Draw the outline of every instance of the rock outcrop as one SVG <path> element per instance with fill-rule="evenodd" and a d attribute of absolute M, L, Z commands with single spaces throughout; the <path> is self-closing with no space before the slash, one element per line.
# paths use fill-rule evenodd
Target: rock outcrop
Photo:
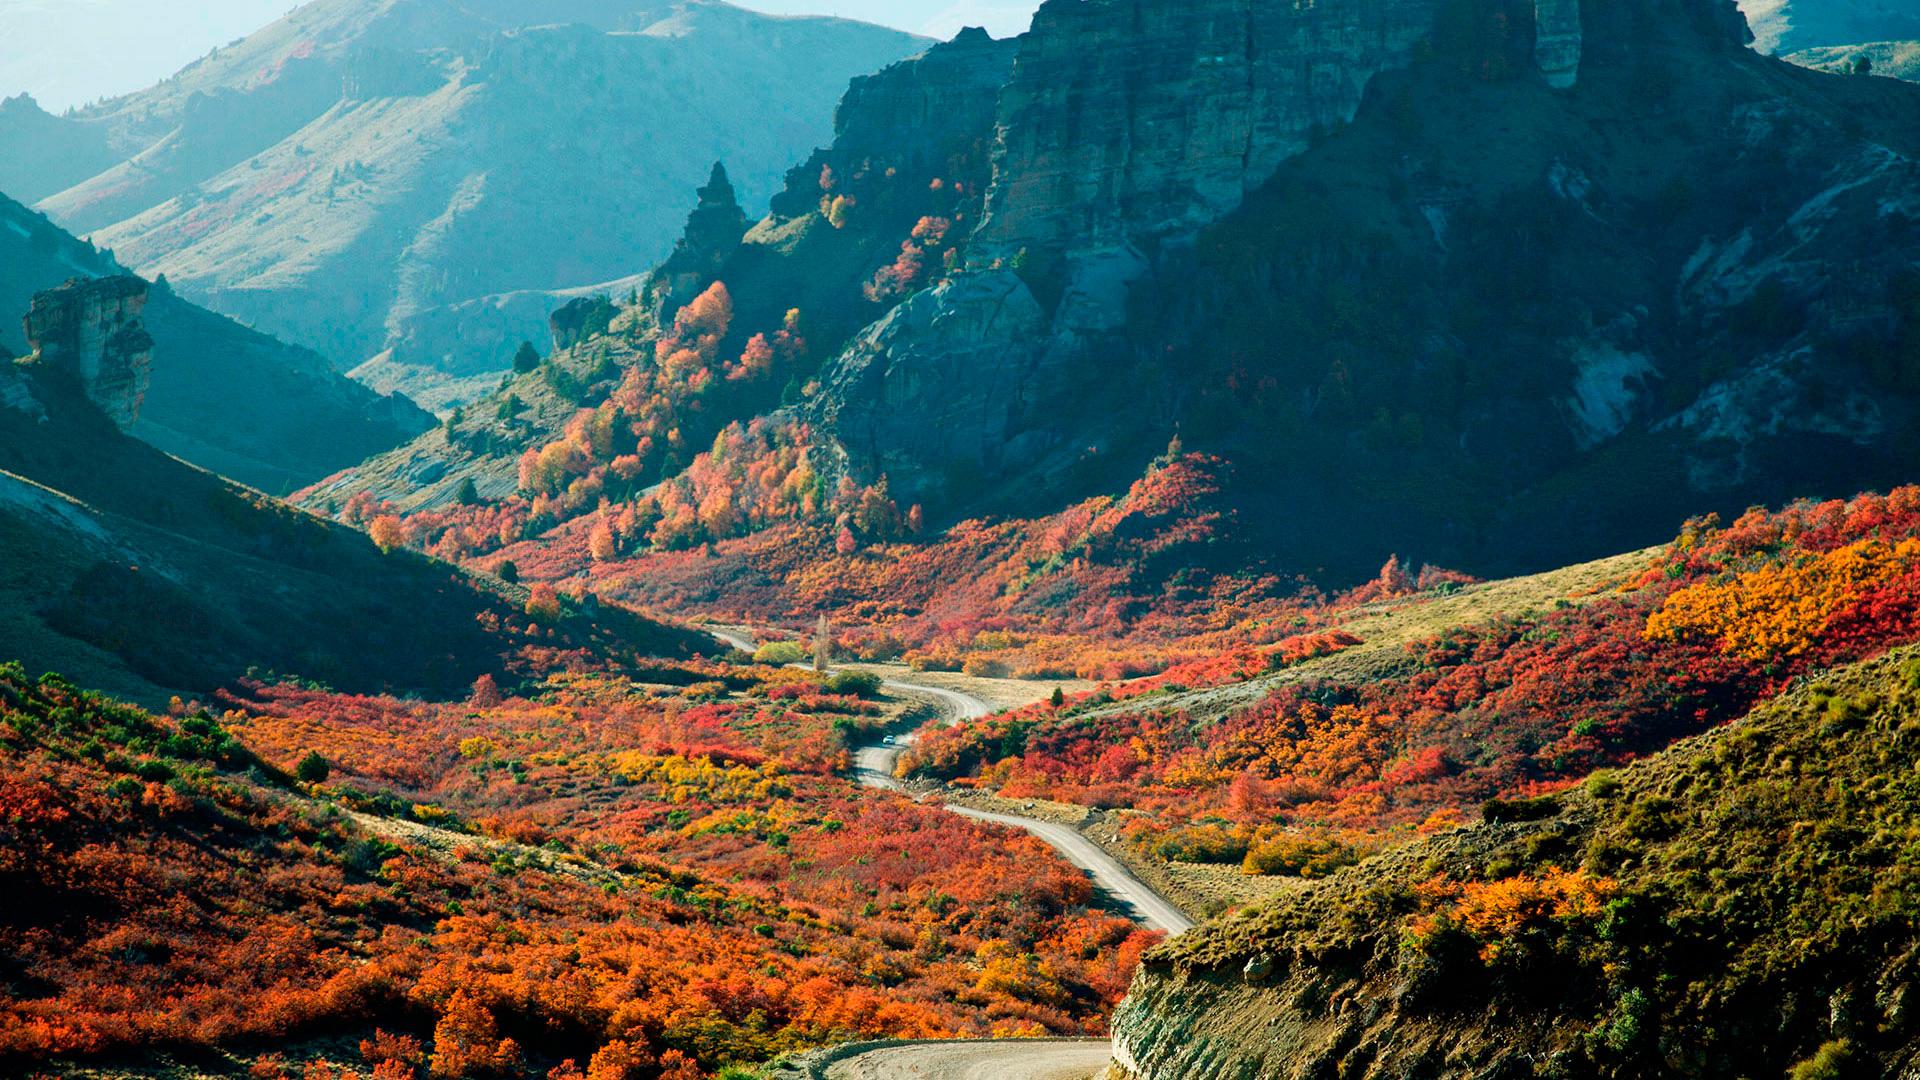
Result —
<path fill-rule="evenodd" d="M 697 202 L 670 256 L 662 263 L 649 282 L 646 298 L 655 318 L 664 325 L 714 279 L 746 234 L 750 223 L 741 206 L 723 163 L 715 162 L 708 182 L 697 191 Z"/>
<path fill-rule="evenodd" d="M 954 325 L 978 330 L 966 351 L 986 372 L 1027 371 L 1029 380 L 986 389 L 972 379 L 973 368 L 939 362 L 940 346 L 922 347 L 899 321 L 855 343 L 827 381 L 836 391 L 809 416 L 840 436 L 871 471 L 890 474 L 898 492 L 939 505 L 957 495 L 952 477 L 1033 471 L 1056 475 L 1105 441 L 1061 426 L 1062 404 L 1047 389 L 1085 379 L 1090 368 L 1130 364 L 1139 347 L 1125 332 L 1139 297 L 1178 288 L 1182 251 L 1200 231 L 1235 211 L 1285 163 L 1352 120 L 1377 74 L 1406 66 L 1444 34 L 1439 0 L 1367 0 L 1277 5 L 1220 0 L 1180 3 L 1127 0 L 1057 0 L 1042 7 L 996 100 L 992 182 L 965 257 L 971 273 L 1017 272 L 1041 307 L 1042 328 L 1002 317 L 1005 290 L 993 283 L 946 289 L 937 301 L 945 310 L 921 311 L 908 321 L 939 337 Z M 1577 80 L 1584 42 L 1580 0 L 1537 0 L 1534 27 L 1512 27 L 1513 41 L 1485 47 L 1524 53 L 1547 85 L 1565 89 Z M 918 117 L 856 87 L 842 110 L 842 130 L 910 123 Z M 888 413 L 950 416 L 938 436 L 885 420 Z"/>
<path fill-rule="evenodd" d="M 25 322 L 26 337 L 33 350 L 32 362 L 77 378 L 91 399 L 124 431 L 136 422 L 150 385 L 153 339 L 145 330 L 141 317 L 147 303 L 148 285 L 131 275 L 96 279 L 77 279 L 35 296 Z"/>
<path fill-rule="evenodd" d="M 1535 0 L 1535 40 L 1534 57 L 1536 65 L 1549 85 L 1557 89 L 1569 89 L 1577 83 L 1583 40 L 1580 0 Z"/>

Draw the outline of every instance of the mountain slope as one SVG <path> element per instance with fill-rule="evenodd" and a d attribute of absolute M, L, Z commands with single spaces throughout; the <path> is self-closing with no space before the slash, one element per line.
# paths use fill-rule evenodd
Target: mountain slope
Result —
<path fill-rule="evenodd" d="M 1857 74 L 1859 62 L 1864 58 L 1871 66 L 1871 74 L 1920 83 L 1920 40 L 1901 41 L 1886 41 L 1806 49 L 1786 56 L 1789 61 L 1816 70 L 1845 75 Z"/>
<path fill-rule="evenodd" d="M 132 430 L 138 437 L 201 466 L 279 495 L 410 438 L 431 426 L 433 419 L 403 398 L 382 397 L 341 376 L 318 354 L 289 346 L 183 300 L 165 286 L 151 289 L 142 319 L 154 340 L 151 384 Z M 0 314 L 0 350 L 12 355 L 30 351 L 17 320 L 26 315 L 34 295 L 71 279 L 115 276 L 124 273 L 111 256 L 71 237 L 22 205 L 0 196 Z"/>
<path fill-rule="evenodd" d="M 989 173 L 994 104 L 1018 46 L 972 31 L 872 76 L 855 79 L 836 119 L 836 139 L 791 170 L 770 214 L 742 233 L 745 216 L 725 169 L 700 191 L 675 251 L 629 299 L 580 300 L 554 314 L 552 338 L 561 346 L 537 370 L 521 372 L 452 423 L 313 489 L 311 502 L 336 509 L 361 493 L 406 510 L 446 508 L 469 478 L 489 501 L 512 502 L 519 488 L 522 456 L 555 443 L 582 408 L 625 409 L 620 431 L 598 458 L 588 455 L 563 479 L 591 478 L 602 485 L 612 453 L 640 458 L 618 486 L 646 486 L 677 473 L 729 423 L 797 400 L 838 345 L 899 301 L 902 288 L 871 294 L 865 287 L 900 260 L 903 246 L 924 219 L 965 223 L 978 213 L 981 190 Z M 716 378 L 661 372 L 661 340 L 672 336 L 683 308 L 719 280 L 728 296 L 726 327 L 699 345 Z M 792 312 L 799 321 L 776 363 L 735 379 L 719 368 L 744 354 L 755 335 L 778 340 Z M 592 499 L 574 499 L 553 513 L 570 518 Z M 658 431 L 641 454 L 639 426 Z M 648 385 L 624 386 L 629 371 Z M 837 198 L 843 208 L 836 218 L 827 213 Z"/>
<path fill-rule="evenodd" d="M 76 373 L 52 359 L 0 366 L 0 588 L 0 654 L 147 701 L 164 700 L 166 691 L 203 692 L 231 684 L 254 668 L 323 681 L 345 689 L 462 693 L 482 674 L 508 675 L 567 650 L 594 644 L 609 661 L 638 649 L 666 654 L 687 649 L 691 639 L 638 620 L 604 613 L 604 628 L 570 617 L 545 630 L 523 614 L 524 595 L 409 555 L 384 556 L 362 534 L 327 523 L 183 464 L 120 432 L 91 399 Z"/>
<path fill-rule="evenodd" d="M 1920 656 L 1911 649 L 1832 674 L 1729 726 L 1547 800 L 1488 809 L 1489 822 L 1384 855 L 1194 932 L 1152 953 L 1115 1019 L 1117 1058 L 1140 1080 L 1207 1074 L 1231 1078 L 1382 1077 L 1686 1077 L 1902 1075 L 1920 1052 L 1907 1002 L 1915 983 L 1915 857 L 1903 815 L 1916 797 L 1914 733 L 1920 711 Z"/>
<path fill-rule="evenodd" d="M 1754 31 L 1756 48 L 1765 53 L 1782 55 L 1815 48 L 1920 37 L 1920 12 L 1899 0 L 1741 0 L 1741 7 Z"/>
<path fill-rule="evenodd" d="M 666 254 L 678 221 L 679 193 L 693 189 L 715 158 L 728 161 L 751 203 L 764 199 L 782 170 L 821 137 L 846 80 L 916 50 L 919 38 L 837 19 L 773 19 L 707 0 L 668 4 L 457 3 L 452 0 L 322 0 L 145 92 L 80 113 L 71 124 L 105 130 L 124 161 L 43 201 L 42 208 L 148 275 L 164 273 L 184 295 L 351 367 L 392 347 L 399 365 L 464 375 L 504 369 L 521 339 L 538 339 L 543 312 L 515 314 L 502 326 L 498 309 L 461 317 L 477 301 L 510 293 L 557 291 L 620 278 Z"/>

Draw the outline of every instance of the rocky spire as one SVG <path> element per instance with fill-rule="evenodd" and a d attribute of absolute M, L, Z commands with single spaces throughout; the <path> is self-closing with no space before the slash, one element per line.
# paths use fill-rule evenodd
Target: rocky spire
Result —
<path fill-rule="evenodd" d="M 656 271 L 646 297 L 663 323 L 716 278 L 727 258 L 738 248 L 750 225 L 723 163 L 715 162 L 707 183 L 697 190 L 697 202 L 671 255 Z"/>

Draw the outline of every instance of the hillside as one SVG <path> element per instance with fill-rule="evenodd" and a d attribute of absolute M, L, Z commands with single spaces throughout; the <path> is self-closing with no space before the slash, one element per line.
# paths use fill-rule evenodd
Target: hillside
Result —
<path fill-rule="evenodd" d="M 640 458 L 616 484 L 632 490 L 679 474 L 728 424 L 796 400 L 840 343 L 899 300 L 900 289 L 870 296 L 862 286 L 900 259 L 903 243 L 925 218 L 964 222 L 976 211 L 986 177 L 994 99 L 1017 47 L 974 31 L 870 77 L 856 79 L 838 113 L 834 143 L 791 169 L 768 217 L 751 224 L 728 167 L 711 172 L 699 191 L 680 201 L 683 225 L 674 251 L 635 296 L 577 300 L 553 315 L 550 337 L 560 346 L 535 369 L 518 373 L 447 426 L 313 489 L 309 502 L 337 509 L 361 493 L 408 511 L 451 506 L 463 480 L 472 478 L 484 498 L 524 521 L 530 508 L 516 494 L 555 494 L 578 478 L 604 487 L 612 456 Z M 618 431 L 600 455 L 580 455 L 541 492 L 522 491 L 521 457 L 557 444 L 582 408 L 599 408 Z M 686 307 L 720 281 L 706 323 L 676 327 Z M 684 351 L 708 371 L 704 377 L 681 364 L 666 372 L 660 362 Z M 778 353 L 750 366 L 741 363 L 755 337 Z M 567 499 L 555 516 L 572 517 L 592 498 Z M 835 197 L 844 200 L 837 222 L 827 213 Z"/>
<path fill-rule="evenodd" d="M 1913 982 L 1915 858 L 1903 818 L 1917 796 L 1912 732 L 1920 709 L 1920 655 L 1909 649 L 1811 681 L 1738 722 L 1546 800 L 1488 806 L 1487 821 L 1374 859 L 1190 934 L 1151 953 L 1115 1021 L 1117 1058 L 1142 1080 L 1207 1073 L 1230 1078 L 1539 1076 L 1593 1077 L 1896 1076 L 1910 1067 L 1918 1048 L 1903 1002 Z"/>
<path fill-rule="evenodd" d="M 433 419 L 403 398 L 383 397 L 339 375 L 320 355 L 282 343 L 183 300 L 165 285 L 148 289 L 142 319 L 153 340 L 152 379 L 132 432 L 147 442 L 201 466 L 275 494 L 282 494 L 415 436 L 430 427 Z M 20 204 L 0 197 L 0 347 L 9 356 L 31 351 L 20 326 L 36 295 L 74 278 L 114 277 L 125 273 L 112 256 L 76 239 Z"/>
<path fill-rule="evenodd" d="M 790 162 L 822 138 L 847 80 L 911 53 L 925 43 L 907 34 L 840 20 L 763 17 L 713 0 L 672 3 L 464 3 L 453 0 L 319 0 L 145 92 L 89 108 L 61 124 L 105 135 L 119 163 L 40 199 L 38 206 L 148 276 L 164 274 L 184 296 L 351 367 L 389 350 L 423 382 L 505 369 L 520 340 L 541 338 L 543 305 L 506 302 L 512 294 L 550 293 L 622 278 L 666 255 L 679 220 L 675 205 L 717 158 L 729 162 L 757 205 Z M 0 146 L 0 156 L 33 155 L 41 144 L 26 136 Z"/>
<path fill-rule="evenodd" d="M 1786 55 L 1809 49 L 1920 37 L 1920 13 L 1898 0 L 1741 0 L 1740 5 L 1754 31 L 1756 48 L 1768 54 Z"/>
<path fill-rule="evenodd" d="M 528 616 L 525 591 L 479 580 L 406 553 L 383 555 L 362 533 L 326 523 L 169 457 L 115 428 L 74 370 L 52 357 L 33 364 L 7 363 L 0 372 L 0 654 L 147 702 L 225 687 L 256 670 L 350 689 L 462 694 L 481 676 L 524 677 L 588 648 L 598 665 L 687 651 L 696 639 L 621 613 L 602 612 L 597 620 L 556 610 L 546 623 Z"/>
<path fill-rule="evenodd" d="M 0 661 L 0 878 L 9 898 L 0 926 L 0 1067 L 10 1075 L 447 1078 L 473 1076 L 701 1080 L 790 1051 L 854 1038 L 1097 1032 L 1153 935 L 1095 909 L 1087 880 L 1037 842 L 897 797 L 869 798 L 836 775 L 850 736 L 891 722 L 878 703 L 829 692 L 805 673 L 699 663 L 651 669 L 652 682 L 566 676 L 507 699 L 491 688 L 447 705 L 255 685 L 222 699 L 220 716 L 185 703 L 151 715 Z"/>
<path fill-rule="evenodd" d="M 1920 83 L 1920 41 L 1887 41 L 1808 49 L 1785 56 L 1789 61 L 1816 70 L 1846 75 L 1857 74 L 1863 57 L 1871 66 L 1871 74 Z"/>

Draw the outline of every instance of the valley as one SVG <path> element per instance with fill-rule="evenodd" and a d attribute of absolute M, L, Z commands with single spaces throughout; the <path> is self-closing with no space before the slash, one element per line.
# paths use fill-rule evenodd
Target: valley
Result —
<path fill-rule="evenodd" d="M 717 0 L 310 0 L 146 90 L 53 115 L 0 79 L 0 316 L 0 462 L 0 1074 L 102 1080 L 1836 1080 L 1920 1071 L 1920 138 L 1920 24 L 1888 0 L 1046 0 L 1017 37 L 970 28 L 940 42 L 824 14 L 771 15 Z"/>

